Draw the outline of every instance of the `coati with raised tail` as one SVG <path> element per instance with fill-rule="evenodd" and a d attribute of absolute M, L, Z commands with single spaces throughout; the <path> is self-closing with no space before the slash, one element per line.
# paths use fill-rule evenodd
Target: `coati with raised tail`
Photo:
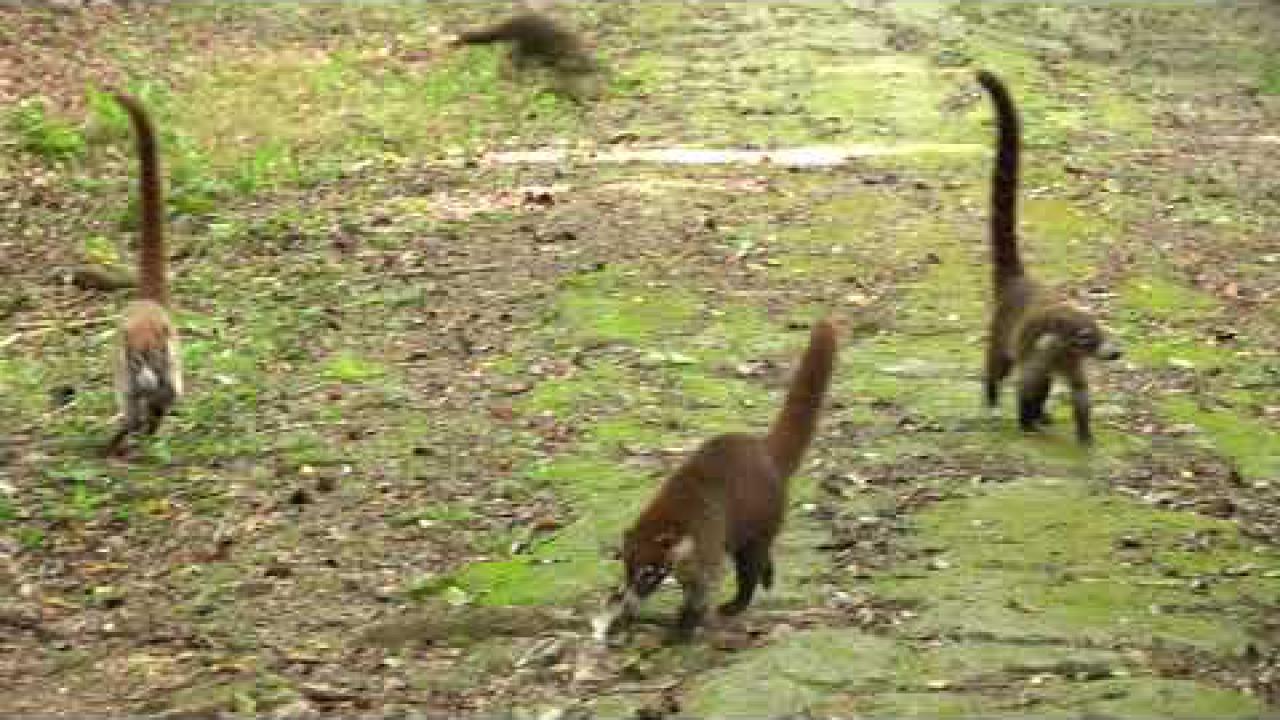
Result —
<path fill-rule="evenodd" d="M 139 299 L 125 307 L 120 328 L 121 343 L 116 358 L 115 374 L 117 395 L 123 422 L 106 447 L 109 453 L 122 453 L 129 435 L 154 434 L 183 391 L 177 330 L 170 317 L 163 201 L 156 134 L 149 115 L 138 100 L 122 92 L 114 92 L 114 97 L 127 112 L 134 130 L 140 170 L 141 239 L 139 251 Z"/>
<path fill-rule="evenodd" d="M 980 70 L 976 79 L 989 95 L 995 109 L 997 145 L 992 186 L 990 233 L 992 250 L 995 303 L 990 325 L 984 377 L 987 407 L 997 406 L 1000 384 L 1015 368 L 1019 371 L 1018 386 L 1019 424 L 1024 431 L 1034 431 L 1050 420 L 1044 409 L 1055 375 L 1063 378 L 1069 384 L 1077 438 L 1085 446 L 1094 441 L 1090 425 L 1090 396 L 1084 361 L 1091 358 L 1110 360 L 1120 356 L 1120 351 L 1109 342 L 1091 314 L 1064 303 L 1026 274 L 1019 252 L 1017 232 L 1017 195 L 1019 179 L 1021 131 L 1020 118 L 1008 90 L 994 74 Z"/>
<path fill-rule="evenodd" d="M 451 43 L 455 46 L 480 44 L 505 43 L 510 45 L 510 61 L 515 70 L 523 71 L 533 64 L 540 64 L 553 72 L 559 84 L 556 89 L 575 100 L 580 100 L 591 91 L 583 82 L 590 75 L 598 71 L 600 67 L 590 55 L 579 36 L 544 14 L 526 9 L 490 27 L 460 33 Z"/>
<path fill-rule="evenodd" d="M 735 615 L 748 607 L 758 584 L 770 589 L 775 574 L 771 547 L 783 524 L 789 478 L 796 471 L 814 434 L 836 356 L 836 331 L 829 320 L 821 320 L 812 328 L 809 343 L 792 380 L 782 408 L 766 435 L 724 434 L 705 442 L 666 480 L 623 537 L 624 586 L 609 613 L 597 619 L 597 631 L 603 640 L 617 621 L 631 618 L 641 601 L 653 593 L 672 571 L 683 589 L 683 602 L 675 627 L 678 639 L 687 639 L 705 619 L 713 593 L 719 588 L 726 554 L 733 559 L 737 578 L 736 595 L 718 608 L 722 615 Z"/>

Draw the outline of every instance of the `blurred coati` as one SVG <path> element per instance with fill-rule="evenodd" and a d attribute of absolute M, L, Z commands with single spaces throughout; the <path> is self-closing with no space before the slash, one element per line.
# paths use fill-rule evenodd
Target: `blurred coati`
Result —
<path fill-rule="evenodd" d="M 1089 389 L 1084 365 L 1087 358 L 1116 359 L 1121 352 L 1107 341 L 1100 326 L 1088 313 L 1065 304 L 1028 275 L 1020 259 L 1016 226 L 1021 134 L 1020 118 L 1007 89 L 995 75 L 981 70 L 976 78 L 992 99 L 997 123 L 997 148 L 992 185 L 990 232 L 993 257 L 995 305 L 990 323 L 985 372 L 985 397 L 989 408 L 998 404 L 999 386 L 1015 367 L 1019 370 L 1018 398 L 1020 427 L 1029 432 L 1050 421 L 1044 409 L 1054 375 L 1063 377 L 1070 386 L 1077 438 L 1083 444 L 1092 444 Z"/>
<path fill-rule="evenodd" d="M 154 433 L 182 392 L 182 383 L 177 330 L 168 314 L 169 292 L 166 271 L 163 200 L 156 135 L 148 114 L 137 99 L 117 91 L 114 96 L 127 112 L 134 127 L 140 170 L 141 218 L 141 239 L 139 253 L 139 271 L 140 299 L 130 303 L 124 311 L 120 329 L 121 341 L 115 368 L 116 386 L 123 422 L 106 447 L 110 453 L 121 453 L 129 435 Z"/>
<path fill-rule="evenodd" d="M 685 594 L 675 627 L 679 639 L 688 638 L 705 619 L 712 594 L 719 588 L 726 553 L 733 558 L 737 579 L 736 595 L 718 608 L 725 616 L 739 613 L 749 605 L 758 584 L 770 589 L 775 572 L 770 548 L 783 523 L 789 478 L 797 468 L 816 430 L 817 418 L 831 377 L 836 351 L 836 331 L 827 319 L 813 326 L 808 346 L 791 382 L 782 408 L 766 435 L 723 434 L 704 443 L 669 477 L 623 537 L 624 586 L 605 616 L 595 619 L 602 640 L 617 622 L 629 620 L 642 600 L 651 595 L 673 570 Z"/>
<path fill-rule="evenodd" d="M 510 45 L 510 61 L 515 70 L 522 71 L 534 64 L 539 64 L 554 72 L 558 83 L 557 89 L 575 100 L 580 100 L 591 91 L 585 84 L 587 77 L 599 71 L 599 66 L 589 54 L 579 36 L 545 15 L 528 9 L 490 27 L 461 33 L 452 42 L 454 46 L 480 44 L 505 43 Z"/>

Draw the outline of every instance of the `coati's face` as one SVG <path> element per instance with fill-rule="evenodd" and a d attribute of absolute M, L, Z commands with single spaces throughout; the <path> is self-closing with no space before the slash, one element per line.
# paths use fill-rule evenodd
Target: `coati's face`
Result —
<path fill-rule="evenodd" d="M 1117 360 L 1121 355 L 1120 349 L 1106 338 L 1100 327 L 1091 322 L 1075 328 L 1065 339 L 1072 351 L 1083 356 L 1094 357 L 1104 360 Z"/>
<path fill-rule="evenodd" d="M 1037 351 L 1083 358 L 1093 357 L 1103 360 L 1115 360 L 1121 356 L 1121 351 L 1116 345 L 1107 339 L 1105 333 L 1093 318 L 1081 312 L 1065 311 L 1058 316 L 1035 342 Z"/>
<path fill-rule="evenodd" d="M 643 598 L 653 593 L 671 572 L 673 557 L 673 549 L 677 540 L 675 534 L 665 533 L 654 535 L 640 532 L 632 528 L 624 534 L 622 552 L 626 584 L 638 597 Z"/>

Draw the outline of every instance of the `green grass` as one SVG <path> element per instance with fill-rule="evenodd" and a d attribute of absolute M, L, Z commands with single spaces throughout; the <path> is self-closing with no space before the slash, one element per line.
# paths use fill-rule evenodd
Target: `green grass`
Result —
<path fill-rule="evenodd" d="M 1280 60 L 1277 60 L 1273 54 L 1263 67 L 1259 84 L 1261 92 L 1268 95 L 1280 95 Z"/>
<path fill-rule="evenodd" d="M 947 565 L 902 580 L 889 573 L 877 583 L 883 593 L 921 600 L 927 607 L 920 624 L 932 628 L 974 629 L 984 627 L 1002 634 L 1035 634 L 1062 637 L 1088 637 L 1104 643 L 1126 637 L 1145 642 L 1153 638 L 1231 652 L 1248 641 L 1238 621 L 1218 611 L 1229 607 L 1244 612 L 1280 601 L 1280 589 L 1265 580 L 1265 573 L 1215 584 L 1209 592 L 1214 612 L 1202 611 L 1189 581 L 1245 565 L 1280 570 L 1280 554 L 1252 546 L 1230 522 L 1201 518 L 1190 514 L 1157 510 L 1111 496 L 1091 494 L 1075 483 L 1023 481 L 952 505 L 943 504 L 918 516 L 918 546 L 940 548 Z M 1216 540 L 1209 551 L 1183 547 L 1186 536 L 1210 532 Z M 1137 549 L 1127 550 L 1121 541 L 1127 538 Z"/>
<path fill-rule="evenodd" d="M 64 161 L 82 157 L 88 148 L 83 132 L 73 123 L 50 112 L 42 98 L 28 98 L 17 103 L 7 113 L 4 122 L 7 131 L 15 137 L 18 148 L 45 160 Z"/>

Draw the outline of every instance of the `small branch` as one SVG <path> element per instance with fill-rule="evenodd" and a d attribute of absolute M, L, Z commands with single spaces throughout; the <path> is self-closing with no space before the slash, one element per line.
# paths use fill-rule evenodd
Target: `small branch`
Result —
<path fill-rule="evenodd" d="M 56 329 L 76 329 L 109 323 L 115 320 L 114 316 L 107 315 L 75 321 L 61 322 L 40 322 L 20 323 L 15 326 L 20 332 L 41 333 Z"/>
<path fill-rule="evenodd" d="M 679 686 L 684 681 L 680 680 L 670 680 L 665 682 L 647 685 L 641 685 L 637 684 L 629 685 L 622 685 L 594 690 L 593 694 L 600 695 L 641 694 L 663 692 L 671 690 Z"/>
<path fill-rule="evenodd" d="M 500 269 L 501 265 L 497 263 L 484 264 L 451 268 L 427 268 L 403 270 L 394 274 L 398 277 L 449 277 L 479 272 L 488 272 Z"/>

